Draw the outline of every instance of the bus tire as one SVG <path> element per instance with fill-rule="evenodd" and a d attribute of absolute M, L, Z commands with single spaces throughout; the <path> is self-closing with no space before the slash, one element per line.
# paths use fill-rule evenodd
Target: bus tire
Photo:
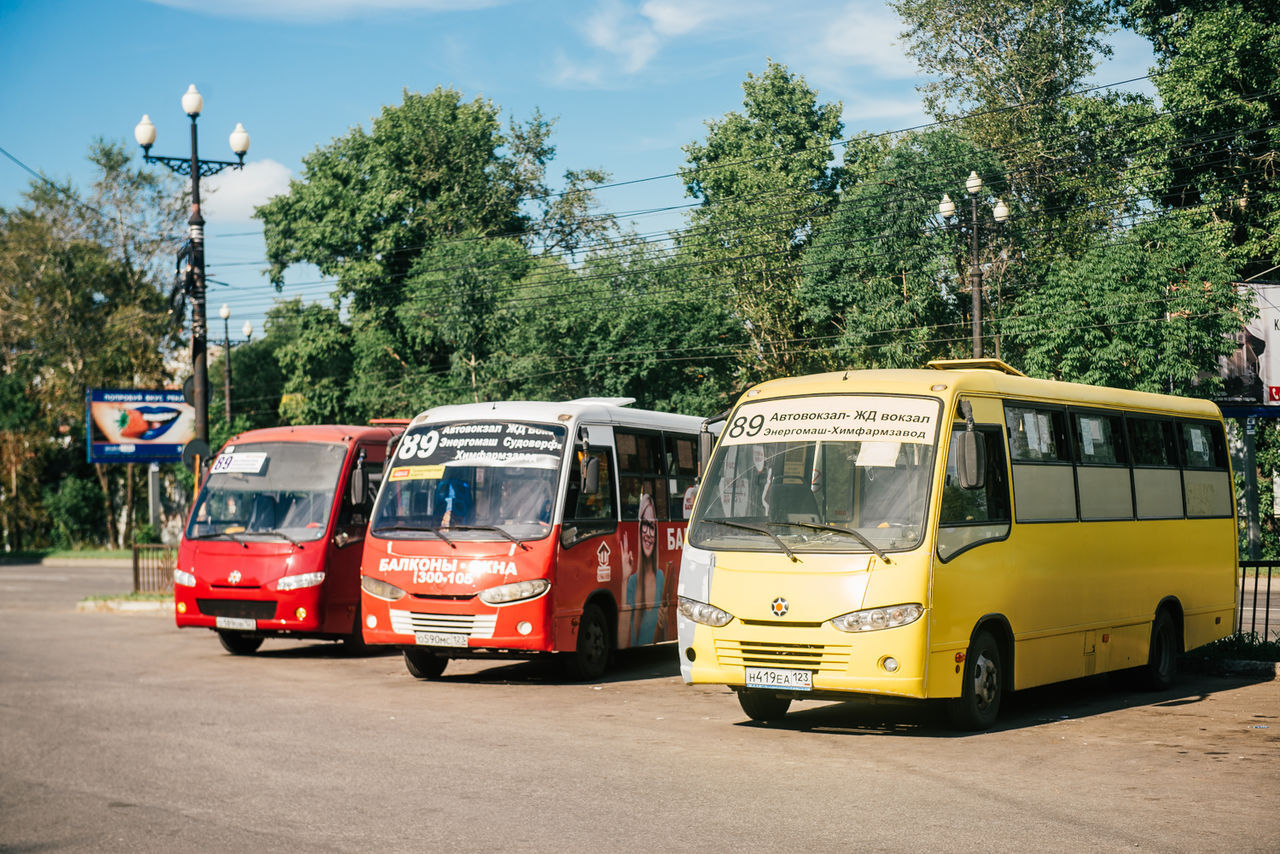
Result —
<path fill-rule="evenodd" d="M 983 630 L 977 633 L 967 651 L 962 679 L 962 693 L 960 697 L 948 701 L 948 711 L 951 722 L 956 728 L 968 731 L 979 731 L 988 729 L 993 725 L 998 715 L 1004 690 L 1002 660 L 999 646 L 989 631 Z"/>
<path fill-rule="evenodd" d="M 220 643 L 227 652 L 234 655 L 250 655 L 255 653 L 263 643 L 264 637 L 249 635 L 240 632 L 224 631 L 217 631 Z"/>
<path fill-rule="evenodd" d="M 779 720 L 785 716 L 791 703 L 791 698 L 779 695 L 772 692 L 753 689 L 742 689 L 737 692 L 738 700 L 743 711 L 751 720 L 762 723 L 766 723 Z"/>
<path fill-rule="evenodd" d="M 442 675 L 448 664 L 449 658 L 428 651 L 414 648 L 403 650 L 404 662 L 407 670 L 415 678 L 425 680 L 432 680 L 437 679 Z"/>
<path fill-rule="evenodd" d="M 568 676 L 575 681 L 592 681 L 601 677 L 607 670 L 613 646 L 610 638 L 609 623 L 602 609 L 597 604 L 588 604 L 584 609 L 579 623 L 575 650 L 566 657 L 566 668 Z"/>
<path fill-rule="evenodd" d="M 1167 610 L 1162 609 L 1157 614 L 1153 623 L 1147 664 L 1140 669 L 1140 685 L 1148 691 L 1159 691 L 1166 690 L 1172 686 L 1176 677 L 1179 648 L 1174 621 Z"/>

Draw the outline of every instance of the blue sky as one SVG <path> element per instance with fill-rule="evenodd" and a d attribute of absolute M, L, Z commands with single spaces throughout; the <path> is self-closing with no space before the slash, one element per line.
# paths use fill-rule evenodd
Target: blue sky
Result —
<path fill-rule="evenodd" d="M 92 176 L 84 155 L 96 136 L 133 143 L 132 130 L 145 112 L 158 128 L 153 154 L 187 156 L 190 150 L 181 96 L 193 82 L 206 99 L 199 123 L 201 156 L 231 160 L 227 136 L 240 121 L 253 137 L 246 169 L 202 181 L 209 279 L 209 305 L 216 338 L 218 306 L 229 305 L 233 341 L 246 318 L 257 327 L 277 294 L 262 275 L 266 252 L 251 207 L 286 189 L 289 178 L 299 176 L 302 156 L 374 117 L 384 105 L 401 103 L 403 89 L 425 92 L 443 84 L 494 101 L 506 118 L 527 119 L 535 109 L 555 119 L 553 177 L 568 168 L 603 167 L 619 182 L 672 174 L 685 162 L 681 146 L 705 137 L 704 122 L 741 108 L 742 81 L 772 58 L 805 78 L 825 102 L 842 101 L 845 133 L 889 131 L 924 124 L 914 65 L 894 42 L 902 24 L 880 0 L 578 0 L 0 0 L 0 147 L 32 169 L 86 186 Z M 688 204 L 678 180 L 666 178 L 598 191 L 602 208 L 619 213 Z M 1142 76 L 1153 62 L 1145 41 L 1123 32 L 1112 39 L 1116 55 L 1097 70 L 1096 81 L 1111 82 Z M 8 158 L 0 157 L 0 206 L 18 206 L 31 176 Z M 329 290 L 310 268 L 290 269 L 284 294 L 327 302 Z M 679 227 L 678 213 L 630 216 L 641 233 Z"/>

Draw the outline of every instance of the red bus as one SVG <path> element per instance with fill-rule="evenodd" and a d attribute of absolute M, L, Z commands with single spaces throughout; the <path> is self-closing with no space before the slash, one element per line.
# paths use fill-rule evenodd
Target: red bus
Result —
<path fill-rule="evenodd" d="M 692 509 L 701 418 L 627 408 L 632 398 L 608 398 L 553 402 L 503 402 L 436 407 L 414 418 L 389 460 L 364 547 L 361 582 L 365 642 L 401 646 L 409 673 L 423 679 L 439 678 L 451 657 L 517 658 L 562 651 L 571 676 L 588 681 L 604 673 L 614 650 L 675 639 L 675 590 L 687 516 Z"/>
<path fill-rule="evenodd" d="M 407 421 L 387 420 L 368 426 L 327 425 L 282 427 L 247 431 L 231 438 L 213 459 L 181 540 L 174 576 L 175 617 L 178 627 L 204 627 L 216 631 L 225 650 L 236 655 L 253 654 L 267 637 L 338 639 L 361 646 L 359 579 L 360 547 L 390 441 L 402 432 Z"/>

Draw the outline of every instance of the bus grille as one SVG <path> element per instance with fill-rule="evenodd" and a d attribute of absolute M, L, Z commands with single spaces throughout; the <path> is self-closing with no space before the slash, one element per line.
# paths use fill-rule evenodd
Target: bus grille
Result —
<path fill-rule="evenodd" d="M 272 601 L 196 598 L 197 606 L 200 613 L 208 616 L 262 619 L 271 619 L 275 617 L 276 603 Z"/>
<path fill-rule="evenodd" d="M 716 651 L 718 664 L 723 667 L 735 667 L 750 666 L 816 670 L 847 670 L 850 647 L 818 644 L 776 643 L 730 640 L 716 640 Z"/>
<path fill-rule="evenodd" d="M 429 632 L 461 634 L 476 638 L 491 638 L 495 630 L 497 615 L 440 614 L 420 613 L 391 609 L 390 616 L 393 631 L 399 634 L 413 634 L 417 632 Z"/>

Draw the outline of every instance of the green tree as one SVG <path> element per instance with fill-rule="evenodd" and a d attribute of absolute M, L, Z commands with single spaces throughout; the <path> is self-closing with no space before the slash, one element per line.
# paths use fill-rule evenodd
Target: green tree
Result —
<path fill-rule="evenodd" d="M 1192 211 L 1201 222 L 1224 231 L 1241 279 L 1266 275 L 1280 259 L 1280 184 L 1276 183 L 1280 158 L 1280 92 L 1276 85 L 1276 69 L 1280 67 L 1280 18 L 1271 4 L 1235 0 L 1126 0 L 1123 19 L 1151 41 L 1157 59 L 1155 83 L 1165 109 L 1161 129 L 1169 144 L 1151 153 L 1152 171 L 1160 178 L 1156 190 L 1159 199 L 1171 208 Z"/>
<path fill-rule="evenodd" d="M 282 423 L 281 403 L 284 393 L 285 377 L 278 358 L 280 350 L 296 342 L 300 331 L 300 317 L 305 312 L 301 298 L 277 301 L 267 312 L 264 330 L 250 341 L 233 346 L 231 355 L 233 388 L 232 393 L 233 422 L 241 422 L 240 430 L 276 426 Z M 225 406 L 223 400 L 225 361 L 217 358 L 210 363 L 211 405 L 211 425 L 225 423 Z"/>
<path fill-rule="evenodd" d="M 1220 234 L 1200 229 L 1184 217 L 1159 215 L 1128 230 L 1104 237 L 1078 258 L 1061 258 L 1047 269 L 1038 287 L 1024 296 L 1003 326 L 1008 347 L 1018 352 L 1025 371 L 1036 376 L 1149 391 L 1212 397 L 1221 388 L 1217 361 L 1234 349 L 1233 335 L 1243 325 L 1245 307 L 1235 286 Z"/>
<path fill-rule="evenodd" d="M 280 405 L 280 417 L 287 424 L 343 423 L 352 420 L 348 400 L 353 360 L 350 328 L 343 322 L 337 309 L 313 304 L 305 307 L 296 317 L 297 333 L 293 340 L 276 351 L 276 357 L 286 378 Z"/>
<path fill-rule="evenodd" d="M 817 93 L 780 63 L 769 61 L 762 75 L 749 74 L 744 82 L 743 112 L 730 112 L 719 120 L 707 121 L 707 139 L 684 146 L 688 163 L 680 172 L 688 194 L 702 202 L 689 216 L 689 226 L 680 236 L 685 257 L 697 260 L 696 279 L 719 286 L 734 315 L 747 333 L 751 354 L 740 367 L 743 381 L 802 371 L 813 364 L 808 348 L 800 343 L 805 333 L 796 293 L 801 277 L 800 259 L 815 230 L 835 205 L 842 172 L 833 162 L 832 146 L 842 138 L 841 104 L 820 104 Z"/>
<path fill-rule="evenodd" d="M 99 485 L 93 480 L 70 475 L 65 477 L 55 486 L 46 487 L 44 493 L 44 504 L 53 524 L 53 544 L 60 548 L 75 548 L 101 542 L 101 533 L 105 525 L 103 497 Z"/>
<path fill-rule="evenodd" d="M 883 139 L 859 139 L 850 144 L 848 162 L 859 162 L 856 170 L 847 166 L 848 184 L 830 222 L 819 231 L 805 255 L 803 284 L 797 295 L 819 341 L 825 342 L 827 367 L 917 367 L 933 358 L 966 356 L 970 351 L 968 279 L 968 212 L 962 208 L 955 228 L 941 226 L 937 219 L 938 200 L 960 162 L 989 175 L 999 175 L 1000 163 L 991 153 L 978 149 L 950 129 L 909 133 L 890 144 Z M 993 230 L 987 226 L 982 233 L 982 261 L 989 293 L 997 293 L 996 281 L 1003 272 L 1008 243 L 1005 239 L 988 240 Z M 990 189 L 1007 190 L 998 179 Z"/>
<path fill-rule="evenodd" d="M 345 325 L 336 316 L 323 322 L 321 350 L 338 341 L 353 355 L 349 388 L 322 361 L 301 356 L 312 345 L 300 344 L 283 352 L 290 419 L 347 412 L 368 417 L 428 404 L 436 391 L 448 394 L 465 377 L 473 397 L 480 385 L 480 366 L 501 317 L 486 314 L 501 308 L 500 293 L 513 287 L 532 250 L 572 252 L 611 227 L 610 219 L 589 216 L 592 200 L 587 187 L 608 177 L 595 169 L 566 172 L 563 192 L 553 192 L 546 180 L 546 166 L 555 153 L 549 141 L 552 123 L 539 114 L 502 132 L 496 105 L 478 98 L 467 103 L 457 90 L 439 88 L 425 95 L 405 91 L 402 105 L 385 107 L 368 132 L 360 128 L 305 157 L 303 178 L 255 213 L 263 222 L 273 279 L 279 283 L 288 264 L 308 261 L 339 281 L 332 296 L 344 309 Z M 299 393 L 313 403 L 298 407 Z M 321 374 L 292 373 L 317 369 Z"/>
<path fill-rule="evenodd" d="M 35 408 L 30 417 L 8 424 L 0 447 L 12 495 L 26 506 L 12 513 L 27 525 L 41 518 L 37 493 L 15 484 L 80 473 L 84 449 L 76 459 L 67 440 L 84 434 L 84 393 L 88 387 L 152 387 L 164 385 L 168 377 L 164 359 L 176 333 L 161 286 L 159 254 L 163 236 L 178 219 L 180 197 L 166 195 L 167 184 L 150 179 L 130 166 L 121 146 L 97 142 L 89 153 L 98 175 L 87 196 L 71 186 L 44 180 L 33 181 L 24 207 L 0 213 L 0 370 L 10 388 L 19 383 Z M 103 503 L 104 540 L 118 545 L 126 542 L 135 514 L 134 497 L 141 474 L 133 465 L 109 466 L 93 466 Z M 6 532 L 15 548 L 31 530 L 17 527 Z M 158 198 L 169 203 L 153 210 Z"/>
<path fill-rule="evenodd" d="M 747 342 L 740 323 L 730 316 L 717 290 L 689 283 L 689 259 L 631 236 L 596 247 L 577 270 L 545 269 L 526 286 L 524 299 L 512 308 L 513 325 L 506 352 L 512 363 L 512 396 L 550 400 L 594 396 L 635 398 L 638 406 L 660 410 L 710 415 L 728 408 L 736 389 L 737 359 Z"/>

